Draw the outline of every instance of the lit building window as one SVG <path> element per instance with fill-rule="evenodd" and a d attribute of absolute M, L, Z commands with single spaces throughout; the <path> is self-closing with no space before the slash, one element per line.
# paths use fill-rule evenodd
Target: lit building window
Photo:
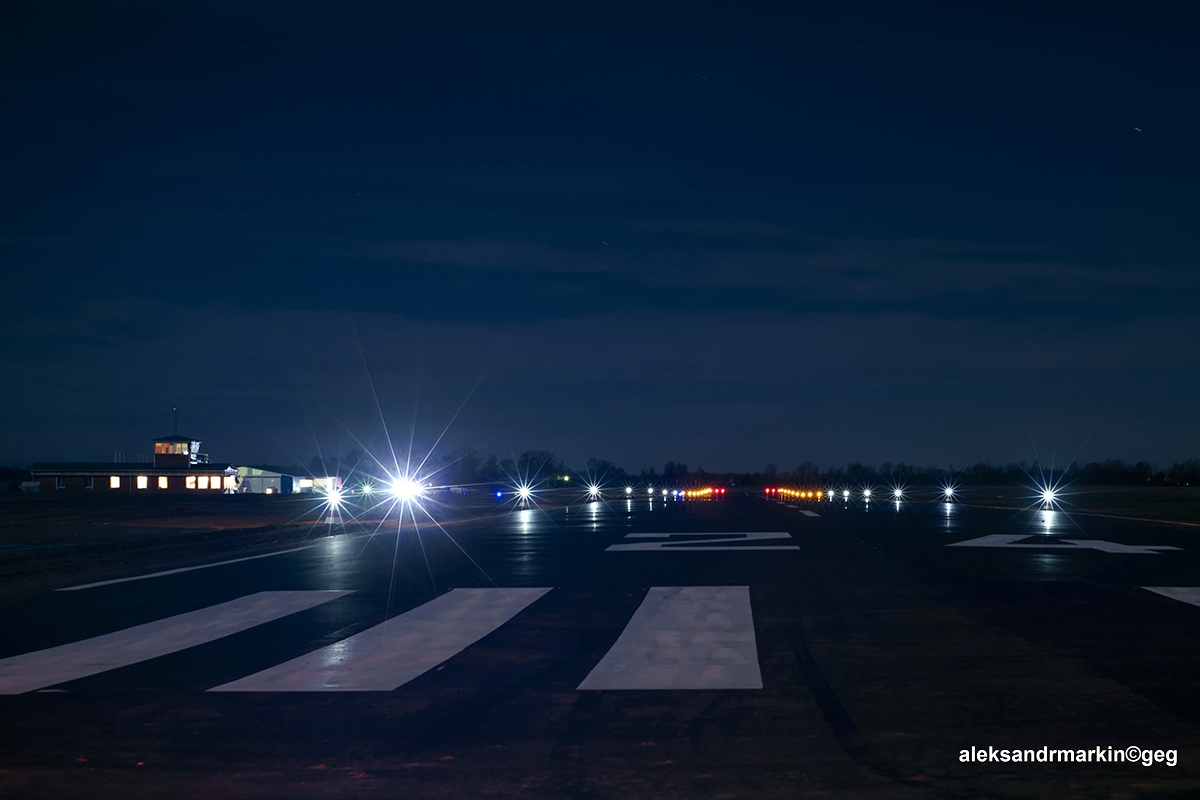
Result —
<path fill-rule="evenodd" d="M 158 488 L 164 490 L 168 488 L 168 476 L 158 476 L 157 482 Z"/>
<path fill-rule="evenodd" d="M 109 483 L 111 489 L 119 489 L 121 484 L 121 478 L 118 476 L 110 476 Z"/>
<path fill-rule="evenodd" d="M 186 489 L 196 489 L 196 476 L 186 476 L 185 481 L 185 485 Z"/>
<path fill-rule="evenodd" d="M 227 490 L 235 489 L 235 476 L 224 476 L 223 488 Z"/>
<path fill-rule="evenodd" d="M 298 482 L 301 488 L 312 488 L 314 484 L 314 480 L 310 478 L 300 478 Z"/>
<path fill-rule="evenodd" d="M 144 490 L 148 488 L 148 476 L 136 476 L 136 488 L 140 490 Z"/>
<path fill-rule="evenodd" d="M 221 489 L 222 476 L 212 476 L 210 485 L 212 489 L 219 490 Z"/>
<path fill-rule="evenodd" d="M 205 490 L 209 488 L 209 480 L 208 476 L 198 476 L 198 489 Z"/>

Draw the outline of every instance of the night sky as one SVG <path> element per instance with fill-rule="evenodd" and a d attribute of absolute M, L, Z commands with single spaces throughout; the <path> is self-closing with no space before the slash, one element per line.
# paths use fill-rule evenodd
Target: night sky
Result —
<path fill-rule="evenodd" d="M 631 4 L 95 3 L 23 2 L 0 10 L 0 331 L 0 461 L 135 458 L 180 415 L 180 432 L 202 439 L 215 460 L 291 464 L 381 441 L 381 416 L 397 439 L 429 446 L 463 406 L 440 447 L 474 446 L 501 456 L 545 448 L 578 465 L 596 455 L 633 469 L 674 459 L 713 471 L 893 460 L 945 466 L 979 460 L 1138 458 L 1164 463 L 1200 455 L 1200 64 L 1200 5 L 1130 3 L 1122 13 L 1094 4 L 842 3 L 795 7 Z"/>

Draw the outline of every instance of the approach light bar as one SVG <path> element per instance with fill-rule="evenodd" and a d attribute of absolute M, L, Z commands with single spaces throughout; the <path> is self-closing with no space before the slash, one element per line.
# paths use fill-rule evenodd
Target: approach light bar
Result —
<path fill-rule="evenodd" d="M 784 497 L 789 499 L 804 500 L 822 500 L 826 494 L 824 490 L 799 489 L 795 489 L 784 487 L 767 487 L 764 492 L 769 495 L 773 494 L 779 497 Z M 721 489 L 722 493 L 726 490 Z"/>
<path fill-rule="evenodd" d="M 726 493 L 726 489 L 719 487 L 705 487 L 696 489 L 682 491 L 679 495 L 688 498 L 702 498 L 718 496 Z"/>

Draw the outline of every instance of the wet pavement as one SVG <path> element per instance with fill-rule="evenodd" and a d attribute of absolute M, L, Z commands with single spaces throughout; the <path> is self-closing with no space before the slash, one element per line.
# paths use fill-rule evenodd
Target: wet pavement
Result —
<path fill-rule="evenodd" d="M 340 535 L 199 569 L 145 570 L 5 595 L 0 616 L 0 796 L 338 797 L 410 792 L 420 796 L 742 797 L 849 796 L 1181 796 L 1200 792 L 1200 606 L 1200 553 L 1194 528 L 1085 515 L 928 502 L 781 503 L 733 490 L 718 501 L 615 500 L 519 510 L 505 504 L 475 520 L 440 529 L 348 524 Z M 1178 763 L 1039 762 L 1039 750 L 1109 748 L 1177 751 Z M 1033 750 L 1033 763 L 959 761 L 963 749 Z"/>

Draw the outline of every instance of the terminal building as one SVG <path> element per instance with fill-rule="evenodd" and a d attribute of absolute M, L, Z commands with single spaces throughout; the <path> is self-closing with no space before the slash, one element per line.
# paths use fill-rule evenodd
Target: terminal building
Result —
<path fill-rule="evenodd" d="M 227 463 L 210 462 L 208 455 L 200 452 L 200 441 L 186 436 L 172 435 L 153 440 L 153 462 L 141 463 L 109 462 L 37 462 L 31 467 L 32 481 L 22 484 L 23 491 L 107 494 L 192 494 L 205 495 L 228 494 L 297 494 L 334 491 L 342 486 L 338 476 L 305 476 L 302 471 L 279 468 L 238 467 Z"/>
<path fill-rule="evenodd" d="M 31 468 L 33 482 L 41 492 L 59 492 L 109 494 L 232 494 L 238 491 L 238 469 L 230 464 L 210 463 L 207 454 L 200 453 L 200 442 L 189 437 L 173 435 L 153 440 L 154 454 L 153 463 L 59 462 L 35 463 Z"/>

